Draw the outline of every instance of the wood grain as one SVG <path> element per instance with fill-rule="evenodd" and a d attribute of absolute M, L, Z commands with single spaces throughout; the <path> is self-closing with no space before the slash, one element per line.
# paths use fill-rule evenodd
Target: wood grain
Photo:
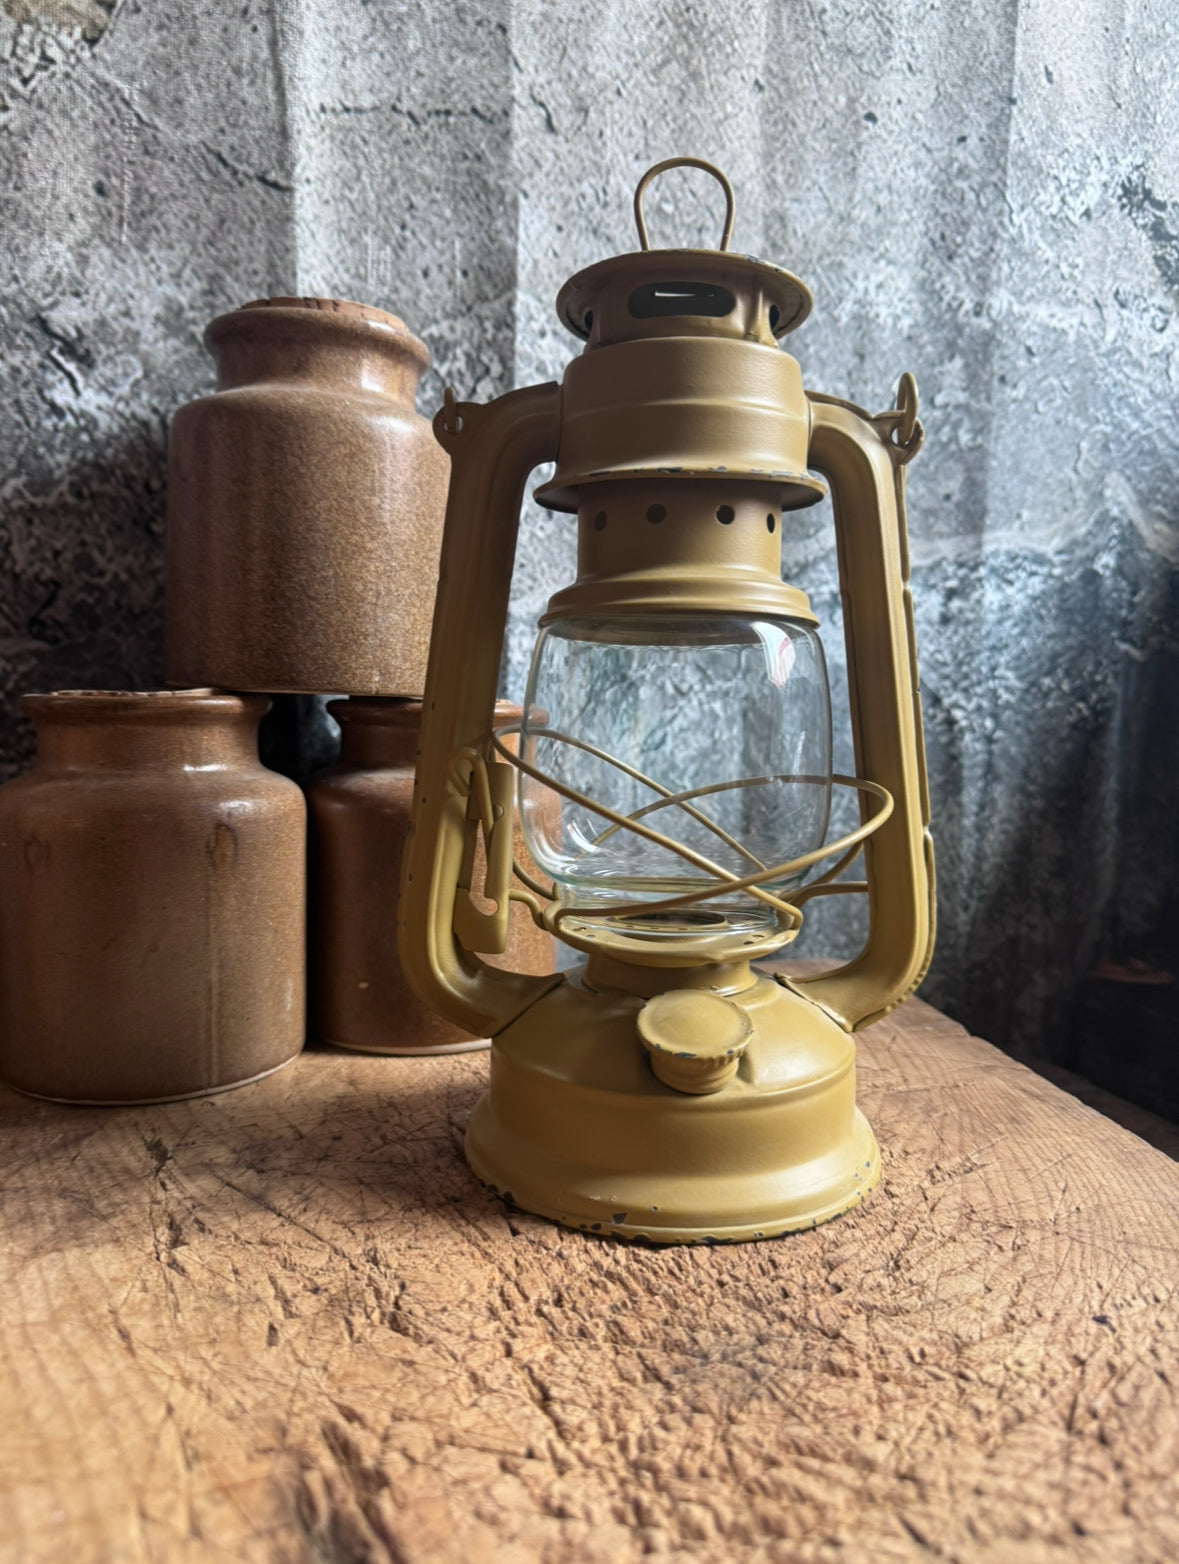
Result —
<path fill-rule="evenodd" d="M 887 1564 L 900 1560 L 1136 1564 L 1179 1558 L 1178 1168 L 1165 1157 L 916 1001 L 863 1035 L 860 1095 L 885 1152 L 884 1180 L 864 1208 L 820 1230 L 751 1247 L 650 1251 L 568 1233 L 506 1210 L 472 1181 L 461 1158 L 461 1129 L 487 1069 L 484 1056 L 398 1061 L 312 1051 L 272 1079 L 218 1098 L 151 1109 L 69 1110 L 4 1096 L 0 1554 L 5 1561 L 249 1561 L 350 1564 L 625 1564 L 647 1558 L 778 1564 Z"/>

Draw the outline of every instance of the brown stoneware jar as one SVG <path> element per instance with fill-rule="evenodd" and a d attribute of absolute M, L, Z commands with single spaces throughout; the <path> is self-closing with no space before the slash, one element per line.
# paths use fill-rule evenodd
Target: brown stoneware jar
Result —
<path fill-rule="evenodd" d="M 25 697 L 21 705 L 37 727 L 38 755 L 33 770 L 0 788 L 0 1077 L 30 1095 L 81 1103 L 136 1103 L 210 1094 L 268 1074 L 294 1058 L 303 1044 L 305 1010 L 305 805 L 297 785 L 263 768 L 257 758 L 257 726 L 269 703 L 263 698 L 193 690 L 178 692 L 63 692 Z"/>
<path fill-rule="evenodd" d="M 217 363 L 217 391 L 178 409 L 170 431 L 167 499 L 165 665 L 168 683 L 270 692 L 420 696 L 424 685 L 450 461 L 414 407 L 414 394 L 429 353 L 398 318 L 367 306 L 324 299 L 275 298 L 250 304 L 211 321 L 204 338 Z"/>
<path fill-rule="evenodd" d="M 328 709 L 341 726 L 341 753 L 336 765 L 313 779 L 308 788 L 312 851 L 312 1033 L 318 1040 L 354 1050 L 386 1054 L 430 1054 L 460 1052 L 488 1046 L 426 1007 L 404 980 L 397 951 L 397 911 L 402 853 L 411 825 L 414 771 L 422 709 L 419 701 L 355 699 L 330 702 Z M 556 970 L 553 938 L 535 926 L 525 906 L 513 903 L 508 947 L 503 955 L 482 958 L 494 964 L 519 971 L 545 973 Z M 501 702 L 496 709 L 497 724 L 518 720 L 520 708 Z M 517 823 L 514 852 L 523 863 L 525 849 Z"/>

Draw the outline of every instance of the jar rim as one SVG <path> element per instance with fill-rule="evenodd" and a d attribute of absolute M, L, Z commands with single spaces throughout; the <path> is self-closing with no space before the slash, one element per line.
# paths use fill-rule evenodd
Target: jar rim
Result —
<path fill-rule="evenodd" d="M 416 365 L 419 376 L 430 364 L 429 350 L 400 317 L 374 307 L 342 300 L 277 296 L 254 300 L 215 317 L 205 328 L 203 342 L 216 359 L 219 347 L 237 337 L 273 342 L 287 339 L 303 344 L 350 340 L 381 351 L 396 361 L 407 359 Z"/>
<path fill-rule="evenodd" d="M 221 720 L 238 717 L 261 718 L 269 707 L 269 696 L 262 694 L 238 694 L 209 687 L 162 690 L 67 689 L 21 696 L 20 707 L 29 718 L 69 722 L 85 722 L 97 719 L 169 720 L 181 717 L 202 717 Z"/>
<path fill-rule="evenodd" d="M 420 697 L 393 697 L 351 696 L 332 700 L 327 703 L 327 712 L 339 723 L 358 723 L 379 726 L 410 728 L 420 725 L 425 707 Z M 523 716 L 523 707 L 511 701 L 497 699 L 494 709 L 492 725 L 497 728 L 506 724 L 520 721 Z"/>
<path fill-rule="evenodd" d="M 412 728 L 420 725 L 423 708 L 421 698 L 389 696 L 345 696 L 327 702 L 326 711 L 339 724 L 356 724 L 402 728 Z"/>

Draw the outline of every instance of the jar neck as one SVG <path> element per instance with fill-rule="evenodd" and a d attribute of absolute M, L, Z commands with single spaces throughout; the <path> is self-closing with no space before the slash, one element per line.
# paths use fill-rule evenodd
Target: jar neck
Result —
<path fill-rule="evenodd" d="M 340 726 L 341 744 L 338 766 L 345 769 L 413 768 L 416 764 L 424 706 L 420 700 L 368 697 L 353 697 L 330 702 L 327 709 Z M 494 709 L 493 726 L 497 728 L 521 721 L 522 708 L 510 702 L 498 701 Z M 507 742 L 514 749 L 516 741 L 514 737 Z"/>
<path fill-rule="evenodd" d="M 340 725 L 341 743 L 338 767 L 345 769 L 413 769 L 416 760 L 423 710 L 421 701 L 386 698 L 355 697 L 329 702 L 328 711 Z"/>
<path fill-rule="evenodd" d="M 21 706 L 34 724 L 37 737 L 37 766 L 40 771 L 207 770 L 258 764 L 257 727 L 269 704 L 267 697 L 185 692 L 70 692 L 25 696 Z"/>
<path fill-rule="evenodd" d="M 213 320 L 204 337 L 217 365 L 218 391 L 259 383 L 293 383 L 322 390 L 359 391 L 389 397 L 412 408 L 419 378 L 429 359 L 423 344 L 395 317 L 357 305 L 328 300 L 274 300 L 247 306 Z"/>

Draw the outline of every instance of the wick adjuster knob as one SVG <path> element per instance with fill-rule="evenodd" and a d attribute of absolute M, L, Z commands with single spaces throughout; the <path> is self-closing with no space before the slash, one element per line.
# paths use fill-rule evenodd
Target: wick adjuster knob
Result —
<path fill-rule="evenodd" d="M 637 1017 L 637 1029 L 658 1080 L 680 1092 L 701 1095 L 720 1091 L 733 1077 L 754 1030 L 748 1016 L 739 1006 L 711 992 L 697 989 L 680 989 L 659 994 L 646 1002 Z"/>

